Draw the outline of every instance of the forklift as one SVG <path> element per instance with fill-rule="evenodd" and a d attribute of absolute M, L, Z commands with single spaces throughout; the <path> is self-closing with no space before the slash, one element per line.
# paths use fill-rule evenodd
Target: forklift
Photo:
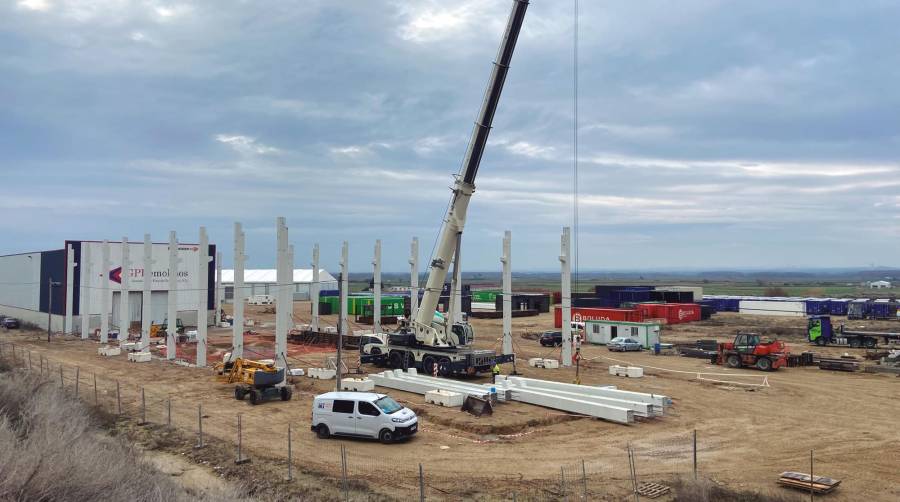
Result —
<path fill-rule="evenodd" d="M 712 356 L 712 363 L 727 366 L 731 368 L 738 368 L 745 367 L 754 368 L 764 371 L 773 371 L 787 364 L 787 351 L 784 342 L 778 340 L 770 341 L 762 339 L 760 335 L 755 333 L 739 333 L 733 342 L 719 343 L 717 353 Z"/>

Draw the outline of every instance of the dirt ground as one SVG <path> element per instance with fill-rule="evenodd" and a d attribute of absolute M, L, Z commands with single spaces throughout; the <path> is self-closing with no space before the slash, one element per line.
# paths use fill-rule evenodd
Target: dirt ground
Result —
<path fill-rule="evenodd" d="M 809 471 L 810 450 L 814 450 L 815 474 L 841 479 L 843 484 L 828 499 L 836 501 L 891 501 L 900 499 L 900 440 L 896 418 L 900 412 L 900 379 L 893 375 L 823 371 L 816 368 L 784 368 L 772 373 L 712 366 L 706 360 L 641 353 L 610 353 L 605 347 L 586 345 L 580 375 L 583 384 L 615 385 L 622 389 L 668 395 L 675 402 L 668 416 L 624 426 L 518 403 L 500 404 L 493 416 L 476 418 L 459 411 L 425 404 L 422 396 L 396 391 L 388 391 L 420 414 L 421 432 L 410 441 L 388 446 L 361 440 L 318 440 L 309 430 L 312 396 L 331 389 L 335 382 L 296 378 L 294 399 L 289 402 L 271 402 L 255 407 L 234 401 L 231 386 L 216 382 L 212 370 L 176 365 L 160 360 L 138 365 L 121 358 L 100 358 L 93 342 L 55 340 L 49 345 L 34 334 L 0 331 L 0 339 L 32 351 L 35 365 L 39 354 L 64 367 L 69 376 L 78 365 L 82 393 L 89 393 L 93 372 L 101 382 L 100 399 L 114 406 L 115 380 L 120 381 L 125 412 L 138 413 L 142 386 L 152 422 L 165 421 L 164 402 L 170 397 L 174 425 L 196 431 L 198 404 L 202 404 L 204 434 L 234 439 L 237 412 L 242 415 L 244 449 L 267 456 L 284 455 L 287 425 L 292 427 L 295 463 L 334 474 L 340 472 L 340 445 L 347 447 L 349 475 L 380 492 L 404 498 L 417 494 L 418 463 L 423 464 L 431 499 L 510 498 L 510 493 L 537 493 L 552 499 L 562 476 L 580 475 L 583 462 L 590 499 L 621 500 L 630 490 L 626 445 L 632 445 L 639 480 L 665 482 L 677 475 L 692 474 L 691 433 L 697 429 L 699 473 L 727 486 L 763 491 L 779 491 L 774 482 L 782 471 Z M 754 331 L 785 339 L 792 351 L 863 354 L 862 349 L 812 347 L 803 342 L 804 319 L 722 313 L 705 322 L 663 327 L 662 342 L 688 342 L 701 338 L 731 339 L 737 331 Z M 529 368 L 523 363 L 530 357 L 558 357 L 560 349 L 546 349 L 524 334 L 552 328 L 552 313 L 536 317 L 512 319 L 519 372 L 526 376 L 568 382 L 575 380 L 575 368 L 552 370 Z M 472 320 L 480 348 L 499 348 L 502 320 Z M 608 376 L 607 366 L 621 361 L 645 367 L 645 379 L 626 379 Z M 320 365 L 327 353 L 295 354 L 297 366 Z M 294 322 L 308 323 L 309 303 L 296 302 Z M 275 318 L 249 308 L 247 316 L 264 325 Z M 900 328 L 900 323 L 864 323 L 868 329 Z M 228 330 L 217 329 L 210 336 L 228 337 Z M 355 367 L 356 354 L 347 358 L 349 367 Z M 334 324 L 334 316 L 325 316 L 324 324 Z M 750 387 L 739 383 L 764 384 L 768 387 Z M 363 371 L 378 372 L 378 368 L 364 366 Z"/>

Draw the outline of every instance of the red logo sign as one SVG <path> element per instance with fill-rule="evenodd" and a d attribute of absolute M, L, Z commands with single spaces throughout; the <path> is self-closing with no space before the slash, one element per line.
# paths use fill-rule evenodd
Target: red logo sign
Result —
<path fill-rule="evenodd" d="M 121 267 L 117 267 L 117 268 L 111 270 L 108 275 L 109 275 L 109 280 L 121 284 L 122 280 L 121 279 L 122 268 Z"/>

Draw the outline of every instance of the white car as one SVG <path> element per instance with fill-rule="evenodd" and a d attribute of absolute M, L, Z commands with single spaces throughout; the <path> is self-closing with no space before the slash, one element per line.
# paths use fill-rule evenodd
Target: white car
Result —
<path fill-rule="evenodd" d="M 313 403 L 311 428 L 322 440 L 334 435 L 376 438 L 385 444 L 414 435 L 418 429 L 418 420 L 416 414 L 408 408 L 404 407 L 388 396 L 383 394 L 360 392 L 329 392 L 315 397 Z"/>

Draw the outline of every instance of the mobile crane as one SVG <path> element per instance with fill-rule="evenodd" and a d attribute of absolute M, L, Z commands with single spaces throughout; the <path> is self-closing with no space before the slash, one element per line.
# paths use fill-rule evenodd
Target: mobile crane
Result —
<path fill-rule="evenodd" d="M 513 0 L 513 5 L 478 117 L 475 123 L 460 173 L 456 176 L 450 203 L 430 268 L 421 304 L 414 319 L 394 333 L 386 334 L 382 344 L 369 344 L 361 348 L 361 363 L 369 362 L 399 368 L 414 366 L 429 374 L 437 373 L 445 377 L 455 373 L 475 374 L 480 371 L 488 371 L 494 364 L 514 361 L 514 354 L 498 355 L 492 350 L 477 350 L 471 347 L 475 336 L 472 328 L 467 322 L 457 322 L 435 312 L 451 263 L 458 258 L 458 247 L 466 220 L 466 214 L 470 199 L 475 191 L 475 179 L 489 134 L 511 60 L 529 2 L 525 0 Z"/>

